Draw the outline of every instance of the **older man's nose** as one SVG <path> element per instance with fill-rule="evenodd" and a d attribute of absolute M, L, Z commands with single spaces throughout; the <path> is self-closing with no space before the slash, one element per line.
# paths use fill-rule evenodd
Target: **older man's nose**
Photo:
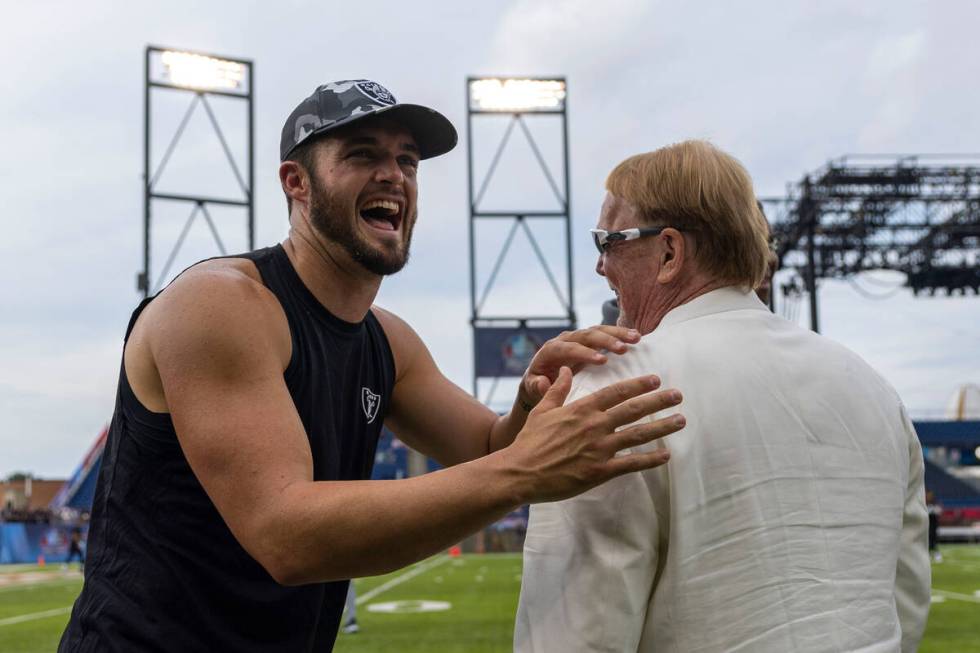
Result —
<path fill-rule="evenodd" d="M 601 276 L 605 276 L 604 271 L 604 255 L 600 254 L 598 258 L 595 270 Z"/>

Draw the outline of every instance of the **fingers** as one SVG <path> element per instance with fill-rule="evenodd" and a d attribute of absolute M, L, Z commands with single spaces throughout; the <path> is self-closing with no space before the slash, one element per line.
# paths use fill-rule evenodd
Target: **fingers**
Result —
<path fill-rule="evenodd" d="M 525 391 L 535 398 L 542 397 L 543 393 L 538 392 L 539 386 L 539 381 L 541 378 L 541 374 L 531 374 L 528 370 L 522 379 L 522 383 Z"/>
<path fill-rule="evenodd" d="M 670 452 L 665 449 L 658 449 L 650 452 L 633 453 L 622 456 L 615 457 L 608 461 L 605 466 L 611 477 L 618 476 L 628 473 L 646 470 L 655 468 L 667 463 L 670 457 Z"/>
<path fill-rule="evenodd" d="M 550 355 L 559 357 L 562 363 L 571 366 L 588 364 L 603 363 L 606 361 L 606 356 L 598 351 L 599 347 L 593 347 L 570 340 L 564 340 L 553 343 Z"/>
<path fill-rule="evenodd" d="M 547 393 L 551 386 L 551 381 L 546 376 L 542 376 L 537 379 L 535 383 L 535 387 L 537 391 L 539 396 L 543 396 Z"/>
<path fill-rule="evenodd" d="M 558 376 L 536 407 L 535 411 L 547 410 L 563 406 L 565 400 L 571 388 L 572 378 L 571 370 L 564 366 L 560 368 Z"/>
<path fill-rule="evenodd" d="M 683 415 L 676 414 L 653 421 L 640 424 L 614 432 L 605 438 L 603 444 L 608 446 L 612 452 L 639 446 L 681 430 L 686 424 L 686 420 Z"/>
<path fill-rule="evenodd" d="M 680 404 L 683 398 L 679 390 L 666 390 L 637 397 L 621 403 L 607 410 L 605 415 L 615 427 L 630 424 L 644 417 Z"/>
<path fill-rule="evenodd" d="M 551 386 L 551 381 L 546 375 L 529 375 L 525 379 L 525 388 L 529 395 L 536 401 L 545 395 Z"/>
<path fill-rule="evenodd" d="M 558 339 L 565 342 L 575 342 L 593 350 L 605 350 L 620 354 L 625 353 L 628 349 L 627 344 L 634 344 L 640 341 L 640 334 L 634 330 L 621 327 L 609 326 L 598 326 L 585 329 L 563 333 Z"/>
<path fill-rule="evenodd" d="M 647 393 L 659 387 L 660 379 L 656 376 L 644 376 L 621 381 L 601 389 L 575 402 L 589 408 L 605 411 L 611 408 L 640 395 Z M 629 422 L 621 422 L 624 424 Z"/>

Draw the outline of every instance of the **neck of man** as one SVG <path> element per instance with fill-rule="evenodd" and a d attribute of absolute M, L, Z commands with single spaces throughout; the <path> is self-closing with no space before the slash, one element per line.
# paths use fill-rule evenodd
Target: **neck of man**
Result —
<path fill-rule="evenodd" d="M 665 316 L 673 309 L 687 303 L 700 296 L 717 289 L 731 285 L 725 281 L 717 280 L 699 271 L 674 284 L 661 286 L 657 293 L 647 297 L 645 302 L 636 313 L 638 317 L 633 324 L 622 324 L 637 329 L 643 336 L 651 333 L 658 327 Z"/>
<path fill-rule="evenodd" d="M 355 323 L 362 321 L 374 302 L 383 277 L 370 272 L 351 258 L 343 248 L 334 246 L 308 227 L 309 222 L 301 218 L 292 221 L 288 237 L 282 244 L 294 268 L 304 284 L 321 304 L 333 315 L 345 321 Z"/>

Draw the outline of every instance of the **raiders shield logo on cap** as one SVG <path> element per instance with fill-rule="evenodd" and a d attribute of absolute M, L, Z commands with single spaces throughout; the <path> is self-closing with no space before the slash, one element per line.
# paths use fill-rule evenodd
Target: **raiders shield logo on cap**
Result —
<path fill-rule="evenodd" d="M 356 80 L 355 85 L 358 90 L 370 99 L 385 105 L 394 105 L 396 101 L 395 97 L 384 87 L 376 82 L 368 80 Z"/>

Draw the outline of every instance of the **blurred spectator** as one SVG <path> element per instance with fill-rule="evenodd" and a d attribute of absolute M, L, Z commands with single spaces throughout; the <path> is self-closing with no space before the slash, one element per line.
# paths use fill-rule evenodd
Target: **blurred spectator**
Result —
<path fill-rule="evenodd" d="M 77 557 L 79 564 L 80 570 L 84 572 L 84 557 L 82 545 L 82 533 L 79 527 L 73 528 L 70 536 L 69 551 L 65 564 L 69 564 Z"/>
<path fill-rule="evenodd" d="M 0 513 L 0 521 L 7 522 L 30 523 L 47 524 L 51 522 L 51 514 L 49 510 L 45 509 L 22 509 L 14 508 L 8 503 Z"/>
<path fill-rule="evenodd" d="M 356 616 L 356 592 L 353 579 L 349 583 L 345 604 L 345 609 L 341 631 L 345 634 L 357 634 L 360 630 Z"/>
<path fill-rule="evenodd" d="M 936 499 L 935 495 L 930 489 L 926 493 L 926 499 L 929 523 L 928 534 L 928 548 L 934 562 L 942 562 L 942 555 L 938 547 L 938 531 L 939 519 L 943 512 L 943 507 Z"/>

